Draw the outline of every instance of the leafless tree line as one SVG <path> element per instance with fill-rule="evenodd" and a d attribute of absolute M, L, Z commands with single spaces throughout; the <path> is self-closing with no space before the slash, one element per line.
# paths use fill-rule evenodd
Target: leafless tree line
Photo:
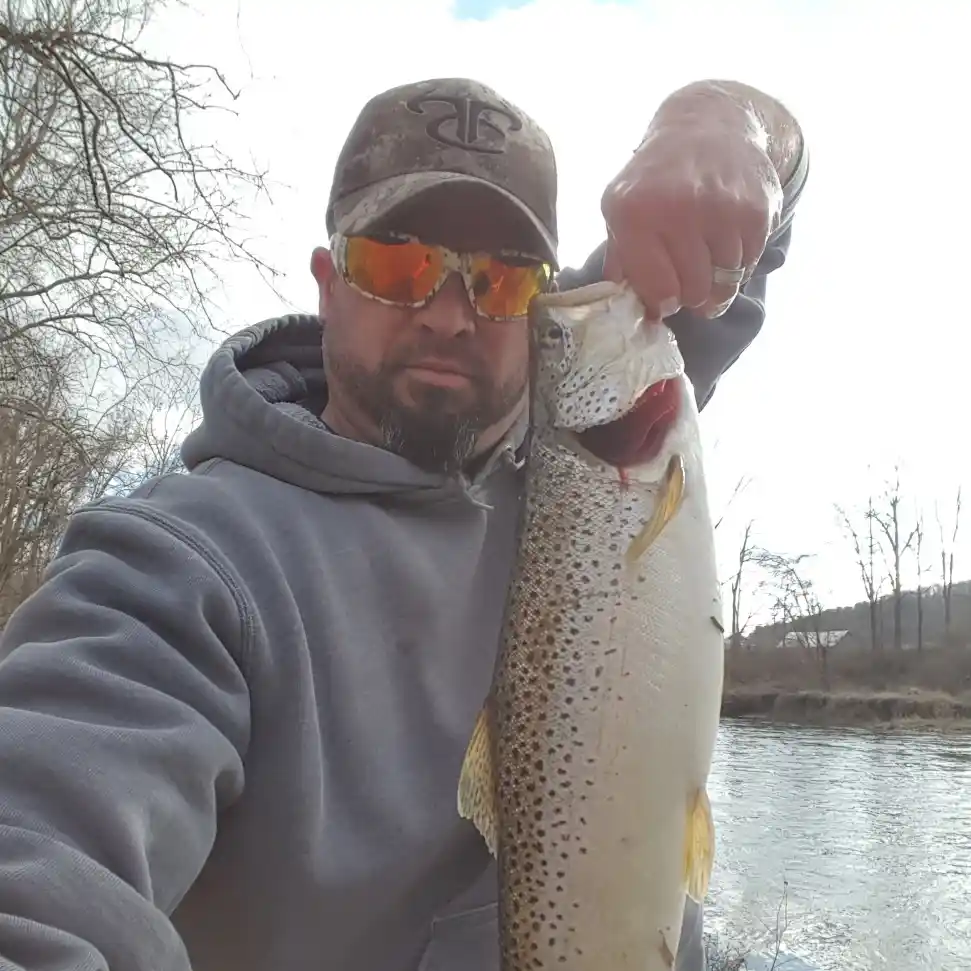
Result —
<path fill-rule="evenodd" d="M 911 562 L 916 580 L 917 650 L 924 648 L 926 594 L 929 585 L 935 584 L 940 587 L 945 635 L 949 639 L 953 632 L 953 590 L 956 547 L 961 523 L 962 488 L 956 487 L 953 506 L 948 514 L 943 514 L 938 503 L 934 505 L 939 570 L 933 568 L 925 512 L 920 506 L 907 503 L 901 484 L 900 471 L 898 467 L 880 495 L 869 497 L 866 507 L 853 514 L 838 505 L 836 509 L 844 533 L 851 545 L 869 609 L 871 649 L 878 652 L 884 645 L 879 620 L 879 603 L 889 591 L 893 612 L 892 645 L 897 651 L 903 647 L 902 613 L 904 594 L 903 571 L 907 561 Z"/>
<path fill-rule="evenodd" d="M 733 571 L 727 582 L 730 598 L 731 622 L 729 634 L 729 648 L 740 649 L 758 606 L 767 607 L 782 639 L 789 631 L 799 640 L 803 648 L 815 651 L 819 657 L 824 685 L 828 682 L 826 629 L 823 617 L 825 608 L 808 569 L 813 558 L 811 554 L 788 555 L 760 546 L 755 539 L 755 520 L 749 520 L 744 529 Z"/>
<path fill-rule="evenodd" d="M 953 507 L 946 513 L 935 502 L 936 549 L 922 508 L 906 500 L 898 467 L 881 491 L 871 494 L 861 508 L 852 510 L 837 504 L 834 509 L 858 574 L 868 610 L 870 648 L 877 653 L 885 648 L 881 604 L 889 597 L 892 611 L 892 645 L 895 650 L 903 649 L 903 607 L 907 566 L 916 580 L 915 594 L 917 619 L 916 648 L 924 648 L 927 593 L 932 585 L 939 590 L 946 639 L 952 637 L 955 554 L 961 522 L 962 489 L 956 488 Z M 755 521 L 751 519 L 744 528 L 732 574 L 726 581 L 731 603 L 730 648 L 741 648 L 757 606 L 769 608 L 774 624 L 785 635 L 786 630 L 818 654 L 825 682 L 828 650 L 826 608 L 810 575 L 814 554 L 787 555 L 767 549 L 756 542 Z"/>
<path fill-rule="evenodd" d="M 36 586 L 76 505 L 113 490 L 128 490 L 146 478 L 178 467 L 177 445 L 193 416 L 196 378 L 187 350 L 211 331 L 208 298 L 219 271 L 229 261 L 248 264 L 269 281 L 273 274 L 246 245 L 242 202 L 266 190 L 262 174 L 240 168 L 215 145 L 211 120 L 230 114 L 235 93 L 216 67 L 168 61 L 148 51 L 147 28 L 162 7 L 157 0 L 0 0 L 0 622 Z"/>
<path fill-rule="evenodd" d="M 68 353 L 46 353 L 44 360 L 15 379 L 0 410 L 0 627 L 13 609 L 38 586 L 71 515 L 78 506 L 107 493 L 126 492 L 151 477 L 178 470 L 178 443 L 193 414 L 194 381 L 191 371 L 184 372 L 181 388 L 170 373 L 143 375 L 123 394 L 104 407 L 80 406 L 73 371 L 77 367 Z M 152 416 L 161 416 L 153 426 Z"/>
<path fill-rule="evenodd" d="M 99 365 L 123 370 L 139 357 L 181 367 L 186 340 L 210 324 L 206 298 L 214 282 L 214 268 L 229 259 L 263 265 L 239 238 L 244 221 L 238 200 L 265 190 L 262 174 L 240 169 L 212 143 L 194 140 L 189 132 L 205 130 L 199 119 L 226 112 L 235 95 L 215 66 L 178 64 L 149 56 L 142 46 L 146 27 L 159 8 L 158 0 L 7 0 L 0 16 L 0 319 L 0 345 L 5 351 L 7 372 L 36 349 L 31 336 L 57 340 L 96 359 Z"/>

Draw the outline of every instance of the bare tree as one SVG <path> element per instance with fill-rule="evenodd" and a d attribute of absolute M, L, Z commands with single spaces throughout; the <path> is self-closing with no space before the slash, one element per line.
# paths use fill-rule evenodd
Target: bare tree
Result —
<path fill-rule="evenodd" d="M 730 581 L 732 617 L 731 615 L 730 648 L 735 649 L 740 648 L 745 631 L 751 619 L 751 615 L 743 618 L 743 599 L 744 585 L 748 566 L 756 561 L 757 554 L 752 542 L 753 521 L 749 520 L 745 528 L 739 549 L 736 570 Z"/>
<path fill-rule="evenodd" d="M 124 372 L 136 357 L 181 367 L 186 334 L 209 324 L 206 295 L 227 259 L 255 267 L 268 279 L 272 274 L 242 240 L 241 198 L 265 191 L 263 175 L 237 167 L 210 139 L 220 113 L 228 111 L 235 94 L 215 66 L 176 63 L 152 57 L 145 49 L 144 29 L 159 8 L 160 0 L 7 0 L 0 11 L 0 319 L 0 372 L 16 373 L 24 357 L 55 339 L 90 357 L 98 367 Z M 192 138 L 192 132 L 206 131 L 207 141 Z"/>
<path fill-rule="evenodd" d="M 149 478 L 175 470 L 175 450 L 185 428 L 182 417 L 192 401 L 190 375 L 186 372 L 180 386 L 166 368 L 143 374 L 124 393 L 99 413 L 97 400 L 78 401 L 77 385 L 84 366 L 66 346 L 58 352 L 49 351 L 32 371 L 19 373 L 0 408 L 0 628 L 17 605 L 36 588 L 58 546 L 70 517 L 77 507 L 108 492 L 130 491 Z"/>
<path fill-rule="evenodd" d="M 935 511 L 940 539 L 941 574 L 942 596 L 944 614 L 945 634 L 949 637 L 951 633 L 952 621 L 952 594 L 954 578 L 955 550 L 959 530 L 962 498 L 962 491 L 959 485 L 956 494 L 953 521 L 953 526 L 949 542 L 946 538 L 943 525 L 936 502 Z"/>
<path fill-rule="evenodd" d="M 97 433 L 74 407 L 71 383 L 72 362 L 69 354 L 49 355 L 45 367 L 20 376 L 18 394 L 9 396 L 5 407 L 0 408 L 0 626 L 15 606 L 34 589 L 55 549 L 72 510 L 88 496 L 92 480 L 126 448 L 125 428 L 109 417 Z"/>
<path fill-rule="evenodd" d="M 100 479 L 93 488 L 99 493 L 129 494 L 149 480 L 185 470 L 181 462 L 180 447 L 183 439 L 199 416 L 195 375 L 187 370 L 174 378 L 164 371 L 156 371 L 135 385 L 127 396 L 98 418 L 97 428 L 110 416 L 115 422 L 122 421 L 129 430 L 126 449 L 116 467 L 103 469 Z"/>
<path fill-rule="evenodd" d="M 865 592 L 868 608 L 871 650 L 878 651 L 882 648 L 882 640 L 880 635 L 879 608 L 884 579 L 877 567 L 877 556 L 880 551 L 879 537 L 875 535 L 873 499 L 871 495 L 868 500 L 867 510 L 864 516 L 865 535 L 861 537 L 860 533 L 847 511 L 839 505 L 835 507 L 842 526 L 853 547 L 856 563 Z"/>
<path fill-rule="evenodd" d="M 922 652 L 924 644 L 924 600 L 923 596 L 924 590 L 923 582 L 925 565 L 923 560 L 924 550 L 924 521 L 922 512 L 918 512 L 914 529 L 914 546 L 916 577 L 917 649 Z"/>
<path fill-rule="evenodd" d="M 758 554 L 758 562 L 771 579 L 774 601 L 774 613 L 783 619 L 784 627 L 789 629 L 798 639 L 804 649 L 814 651 L 819 661 L 822 684 L 826 691 L 829 687 L 829 643 L 823 618 L 825 611 L 815 586 L 805 570 L 808 561 L 813 557 L 809 554 L 789 556 L 761 549 Z"/>
<path fill-rule="evenodd" d="M 746 476 L 741 476 L 737 481 L 732 491 L 722 510 L 721 514 L 714 523 L 714 529 L 717 531 L 723 524 L 732 506 L 743 492 L 751 483 L 751 478 Z"/>
<path fill-rule="evenodd" d="M 235 93 L 215 66 L 178 63 L 152 56 L 146 31 L 163 0 L 5 0 L 0 6 L 0 513 L 0 622 L 37 584 L 75 507 L 106 492 L 128 492 L 146 479 L 178 468 L 178 444 L 194 413 L 196 375 L 186 349 L 212 325 L 207 297 L 229 261 L 273 278 L 245 239 L 244 201 L 266 191 L 262 173 L 238 167 L 220 148 L 221 120 L 231 121 Z"/>
<path fill-rule="evenodd" d="M 883 510 L 873 509 L 869 514 L 879 527 L 885 542 L 884 549 L 889 579 L 892 587 L 894 631 L 894 648 L 898 651 L 902 649 L 902 605 L 903 601 L 902 568 L 903 562 L 916 537 L 916 526 L 909 529 L 901 522 L 901 507 L 902 497 L 899 467 L 895 472 L 894 480 L 887 488 L 883 501 L 885 506 Z"/>

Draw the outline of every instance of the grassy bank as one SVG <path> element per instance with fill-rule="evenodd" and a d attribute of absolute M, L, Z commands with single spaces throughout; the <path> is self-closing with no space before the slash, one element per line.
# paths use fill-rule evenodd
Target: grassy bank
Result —
<path fill-rule="evenodd" d="M 930 727 L 971 728 L 971 648 L 950 647 L 874 654 L 868 651 L 832 649 L 824 667 L 816 653 L 800 649 L 727 650 L 723 715 L 727 717 L 759 716 L 781 721 L 826 725 L 922 725 Z"/>

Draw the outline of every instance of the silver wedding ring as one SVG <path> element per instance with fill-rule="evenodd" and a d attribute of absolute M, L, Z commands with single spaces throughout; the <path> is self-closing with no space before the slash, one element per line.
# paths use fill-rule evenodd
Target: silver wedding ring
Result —
<path fill-rule="evenodd" d="M 715 266 L 713 269 L 713 274 L 712 278 L 715 285 L 720 285 L 736 287 L 740 285 L 744 280 L 746 276 L 746 268 L 730 269 Z"/>

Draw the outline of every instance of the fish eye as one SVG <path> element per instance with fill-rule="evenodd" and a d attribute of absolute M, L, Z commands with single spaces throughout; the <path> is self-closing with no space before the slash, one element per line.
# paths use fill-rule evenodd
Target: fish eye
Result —
<path fill-rule="evenodd" d="M 556 323 L 552 323 L 547 326 L 545 337 L 551 340 L 558 340 L 562 338 L 563 334 L 562 327 Z"/>

